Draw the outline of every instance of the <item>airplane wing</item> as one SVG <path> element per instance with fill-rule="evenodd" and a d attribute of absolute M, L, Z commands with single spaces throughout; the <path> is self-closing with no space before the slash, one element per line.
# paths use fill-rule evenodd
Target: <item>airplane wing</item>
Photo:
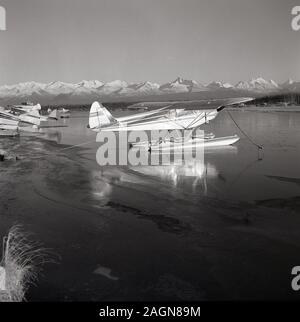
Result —
<path fill-rule="evenodd" d="M 32 111 L 24 113 L 20 115 L 15 115 L 8 112 L 2 111 L 0 111 L 0 117 L 2 117 L 13 120 L 18 121 L 20 121 L 34 125 L 40 125 L 40 115 L 38 111 L 39 110 L 32 110 Z"/>
<path fill-rule="evenodd" d="M 0 111 L 0 117 L 3 117 L 11 119 L 18 120 L 18 117 L 8 112 L 4 111 Z"/>
<path fill-rule="evenodd" d="M 131 108 L 137 108 L 160 109 L 158 108 L 171 109 L 200 110 L 216 109 L 219 111 L 227 106 L 236 105 L 252 101 L 254 98 L 245 97 L 241 98 L 236 98 L 214 99 L 197 100 L 187 101 L 177 101 L 155 102 L 143 102 L 134 104 L 129 107 Z"/>
<path fill-rule="evenodd" d="M 11 106 L 11 110 L 19 113 L 28 113 L 28 112 L 36 110 L 39 111 L 41 110 L 41 105 L 39 104 L 35 104 L 37 105 L 15 105 Z"/>
<path fill-rule="evenodd" d="M 18 108 L 30 110 L 41 110 L 41 106 L 40 104 L 32 105 L 24 105 L 20 104 L 22 105 L 13 105 L 13 107 Z"/>
<path fill-rule="evenodd" d="M 23 108 L 19 107 L 12 106 L 11 109 L 13 112 L 18 112 L 20 114 L 27 113 L 31 110 L 24 110 Z"/>
<path fill-rule="evenodd" d="M 160 102 L 144 102 L 135 104 L 130 107 L 136 108 L 143 107 L 143 108 L 147 107 L 148 111 L 147 112 L 135 114 L 120 118 L 114 118 L 107 109 L 98 102 L 93 103 L 90 110 L 89 121 L 89 127 L 95 131 L 118 131 L 137 130 L 188 129 L 197 127 L 215 118 L 218 113 L 227 106 L 236 105 L 254 100 L 251 98 L 228 98 L 226 99 L 214 99 L 208 100 L 186 101 Z"/>

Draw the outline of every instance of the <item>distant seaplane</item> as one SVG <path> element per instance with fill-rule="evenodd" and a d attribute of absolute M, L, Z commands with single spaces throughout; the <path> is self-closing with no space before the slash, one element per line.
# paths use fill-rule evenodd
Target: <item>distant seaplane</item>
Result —
<path fill-rule="evenodd" d="M 13 136 L 21 130 L 26 132 L 31 131 L 28 126 L 32 125 L 34 132 L 41 127 L 42 122 L 45 122 L 49 120 L 58 120 L 58 114 L 57 110 L 53 110 L 49 115 L 45 116 L 40 114 L 41 106 L 40 104 L 32 105 L 27 105 L 24 104 L 20 105 L 14 105 L 10 107 L 10 110 L 6 110 L 3 108 L 0 109 L 0 136 Z M 56 126 L 50 125 L 49 127 L 58 127 Z M 19 126 L 22 125 L 22 127 Z"/>
<path fill-rule="evenodd" d="M 40 124 L 40 121 L 46 121 L 49 119 L 53 119 L 57 120 L 58 118 L 58 113 L 57 109 L 51 110 L 47 116 L 43 115 L 40 114 L 41 107 L 40 103 L 35 105 L 13 105 L 10 112 L 13 114 L 18 115 L 21 121 L 38 125 Z"/>
<path fill-rule="evenodd" d="M 145 102 L 132 105 L 136 108 L 143 108 L 147 107 L 147 112 L 138 113 L 123 117 L 113 117 L 109 111 L 98 102 L 94 102 L 91 107 L 89 117 L 89 128 L 95 132 L 106 131 L 112 131 L 116 132 L 127 131 L 148 131 L 159 130 L 176 131 L 189 130 L 188 135 L 184 137 L 180 136 L 170 141 L 167 137 L 167 132 L 164 138 L 158 140 L 132 143 L 131 147 L 141 148 L 145 148 L 150 151 L 162 148 L 164 149 L 180 147 L 191 147 L 197 144 L 207 147 L 215 147 L 235 144 L 240 138 L 236 135 L 225 137 L 215 138 L 212 134 L 201 137 L 193 137 L 194 131 L 202 125 L 211 121 L 227 106 L 239 105 L 253 100 L 253 98 L 229 98 L 227 99 L 218 99 L 189 101 L 167 102 Z"/>

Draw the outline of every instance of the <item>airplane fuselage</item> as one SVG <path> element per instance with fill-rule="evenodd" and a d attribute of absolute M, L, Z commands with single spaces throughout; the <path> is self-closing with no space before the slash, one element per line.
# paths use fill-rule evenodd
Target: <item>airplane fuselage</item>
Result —
<path fill-rule="evenodd" d="M 119 118 L 115 118 L 116 122 L 106 125 L 104 125 L 100 128 L 96 130 L 100 131 L 134 131 L 145 130 L 143 131 L 152 130 L 177 130 L 192 129 L 200 126 L 205 123 L 207 123 L 216 117 L 218 113 L 216 109 L 200 110 L 193 110 L 176 109 L 172 110 L 165 110 L 156 112 L 151 114 L 147 112 L 145 113 L 135 114 L 131 116 Z"/>

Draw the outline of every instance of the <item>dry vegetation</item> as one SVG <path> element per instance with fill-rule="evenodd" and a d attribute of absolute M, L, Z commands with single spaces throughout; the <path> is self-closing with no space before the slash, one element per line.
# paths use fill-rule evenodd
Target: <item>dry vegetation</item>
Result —
<path fill-rule="evenodd" d="M 26 292 L 31 285 L 37 283 L 37 278 L 43 264 L 46 262 L 52 261 L 50 254 L 46 249 L 42 248 L 40 244 L 29 239 L 29 234 L 25 233 L 20 226 L 13 226 L 10 230 L 8 234 L 3 241 L 3 245 L 2 260 L 0 265 L 5 269 L 5 290 L 0 292 L 0 302 L 6 301 L 7 302 L 17 302 L 24 301 Z"/>

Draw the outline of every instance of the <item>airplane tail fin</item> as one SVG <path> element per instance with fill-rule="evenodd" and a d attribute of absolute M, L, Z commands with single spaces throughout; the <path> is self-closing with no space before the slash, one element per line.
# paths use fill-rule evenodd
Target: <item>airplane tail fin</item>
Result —
<path fill-rule="evenodd" d="M 99 130 L 103 126 L 111 124 L 118 122 L 117 121 L 106 108 L 102 106 L 102 104 L 98 102 L 94 102 L 91 106 L 89 117 L 89 125 L 90 129 L 95 130 Z"/>
<path fill-rule="evenodd" d="M 51 111 L 48 117 L 51 119 L 53 119 L 57 120 L 58 118 L 58 114 L 57 109 L 53 109 L 55 110 Z"/>

